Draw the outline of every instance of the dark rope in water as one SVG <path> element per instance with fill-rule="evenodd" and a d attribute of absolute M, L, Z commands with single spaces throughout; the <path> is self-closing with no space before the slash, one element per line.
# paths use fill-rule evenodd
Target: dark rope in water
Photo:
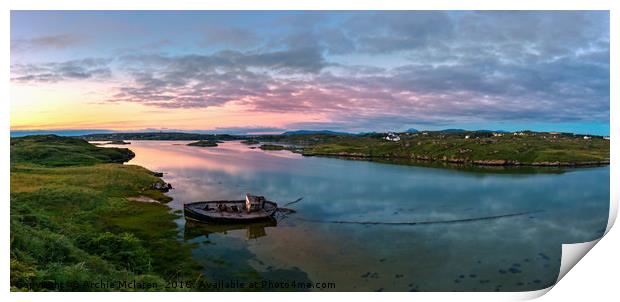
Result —
<path fill-rule="evenodd" d="M 303 221 L 318 223 L 348 224 L 373 225 L 417 225 L 440 224 L 461 223 L 478 221 L 499 219 L 504 218 L 520 216 L 532 214 L 541 212 L 543 211 L 531 211 L 529 212 L 523 212 L 507 214 L 481 217 L 460 219 L 449 220 L 435 221 L 428 221 L 406 222 L 385 222 L 363 221 L 342 221 L 336 220 L 332 221 L 326 220 L 314 220 L 312 219 L 296 218 Z"/>
<path fill-rule="evenodd" d="M 283 205 L 282 207 L 283 207 L 294 204 L 299 202 L 304 198 L 302 197 L 301 197 L 296 200 Z"/>

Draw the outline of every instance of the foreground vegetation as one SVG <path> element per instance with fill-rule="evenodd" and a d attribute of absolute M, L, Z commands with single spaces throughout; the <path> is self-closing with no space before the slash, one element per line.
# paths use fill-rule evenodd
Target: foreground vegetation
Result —
<path fill-rule="evenodd" d="M 166 290 L 166 282 L 174 280 L 196 280 L 200 279 L 199 266 L 191 261 L 190 246 L 177 240 L 176 215 L 169 213 L 168 207 L 160 203 L 145 203 L 129 201 L 128 197 L 147 196 L 153 199 L 165 201 L 170 199 L 159 191 L 151 189 L 153 184 L 162 181 L 147 170 L 138 166 L 119 164 L 133 157 L 133 153 L 126 149 L 96 147 L 80 139 L 46 135 L 11 139 L 10 236 L 10 279 L 12 291 L 35 290 L 39 291 L 144 290 Z M 100 284 L 117 284 L 125 280 L 134 287 L 116 288 L 102 288 Z"/>

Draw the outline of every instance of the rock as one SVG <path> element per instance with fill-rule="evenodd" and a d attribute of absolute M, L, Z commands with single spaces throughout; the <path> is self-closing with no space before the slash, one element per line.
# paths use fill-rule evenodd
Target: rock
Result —
<path fill-rule="evenodd" d="M 172 185 L 170 183 L 160 182 L 155 182 L 151 187 L 156 190 L 162 191 L 163 192 L 167 192 L 172 189 L 173 189 Z"/>
<path fill-rule="evenodd" d="M 483 165 L 492 165 L 497 166 L 504 165 L 508 164 L 506 160 L 474 160 L 473 162 L 474 164 Z"/>

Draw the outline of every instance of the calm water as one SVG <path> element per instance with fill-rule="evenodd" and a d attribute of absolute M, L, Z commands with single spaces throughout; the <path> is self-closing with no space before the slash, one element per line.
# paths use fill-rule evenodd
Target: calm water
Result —
<path fill-rule="evenodd" d="M 185 142 L 157 141 L 133 141 L 127 146 L 137 154 L 130 163 L 165 172 L 164 179 L 176 188 L 169 193 L 174 199 L 169 205 L 173 211 L 182 209 L 183 203 L 197 200 L 242 199 L 246 192 L 263 195 L 281 204 L 303 197 L 302 201 L 290 206 L 298 212 L 280 218 L 277 225 L 254 225 L 236 229 L 212 228 L 178 219 L 180 240 L 186 240 L 194 245 L 193 257 L 204 267 L 205 275 L 212 280 L 253 280 L 334 282 L 338 291 L 411 291 L 518 291 L 544 288 L 553 283 L 559 271 L 562 243 L 590 241 L 601 236 L 607 224 L 609 201 L 609 167 L 569 170 L 565 173 L 513 174 L 477 173 L 452 170 L 302 156 L 285 151 L 261 151 L 236 142 L 226 142 L 215 148 L 188 147 Z M 433 222 L 525 213 L 524 215 L 466 222 L 405 225 L 338 223 L 333 222 Z"/>

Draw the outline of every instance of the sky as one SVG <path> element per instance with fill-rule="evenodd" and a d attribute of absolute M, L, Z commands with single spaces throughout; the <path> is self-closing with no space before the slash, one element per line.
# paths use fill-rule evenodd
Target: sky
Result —
<path fill-rule="evenodd" d="M 56 129 L 104 129 L 120 131 L 162 130 L 209 131 L 236 133 L 274 133 L 298 129 L 358 132 L 381 131 L 403 131 L 410 128 L 429 130 L 456 128 L 464 129 L 561 131 L 608 135 L 610 114 L 609 43 L 609 13 L 605 11 L 358 11 L 354 12 L 248 11 L 11 11 L 11 130 Z"/>

